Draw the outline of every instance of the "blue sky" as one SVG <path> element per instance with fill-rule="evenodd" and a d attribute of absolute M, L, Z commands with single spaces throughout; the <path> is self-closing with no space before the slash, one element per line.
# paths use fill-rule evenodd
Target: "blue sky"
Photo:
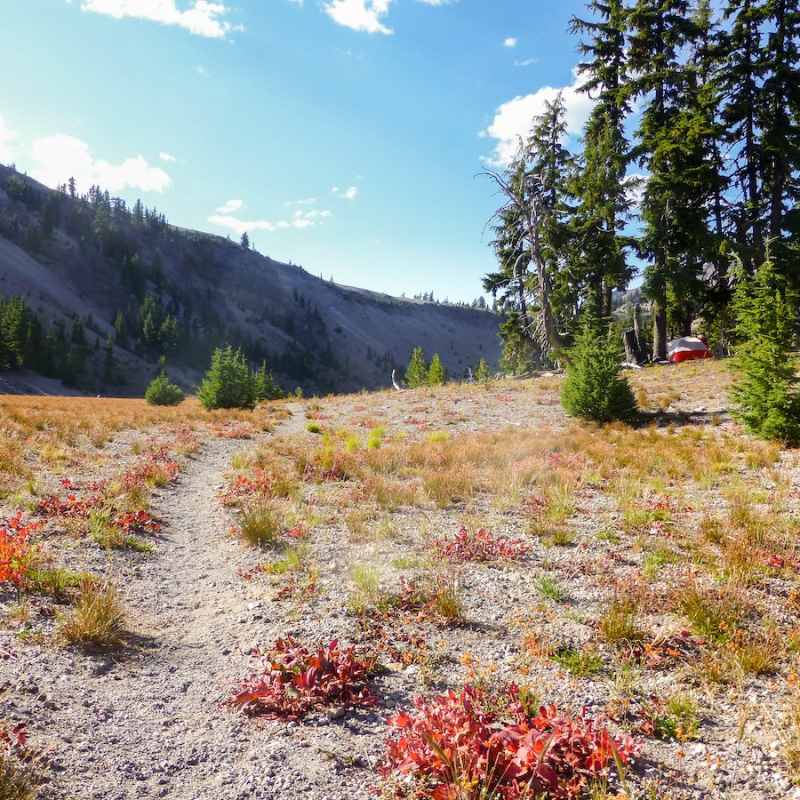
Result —
<path fill-rule="evenodd" d="M 500 202 L 490 181 L 478 173 L 504 163 L 546 99 L 565 88 L 571 131 L 577 134 L 588 112 L 588 101 L 575 91 L 578 41 L 565 30 L 571 14 L 585 14 L 582 2 L 533 0 L 91 0 L 0 0 L 4 44 L 0 55 L 0 158 L 53 187 L 74 175 L 82 193 L 94 182 L 132 203 L 137 197 L 163 212 L 173 224 L 239 238 L 245 229 L 259 252 L 344 283 L 407 296 L 432 291 L 437 298 L 470 301 L 481 293 L 481 276 L 494 268 L 487 223 Z"/>

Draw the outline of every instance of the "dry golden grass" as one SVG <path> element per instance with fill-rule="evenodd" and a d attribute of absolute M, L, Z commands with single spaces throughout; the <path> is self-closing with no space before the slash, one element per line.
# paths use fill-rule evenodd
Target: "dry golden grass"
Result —
<path fill-rule="evenodd" d="M 126 613 L 123 607 L 115 586 L 110 583 L 99 583 L 95 581 L 85 581 L 80 588 L 80 593 L 73 607 L 63 620 L 61 628 L 61 636 L 67 644 L 73 644 L 85 647 L 112 648 L 120 646 L 125 640 Z"/>

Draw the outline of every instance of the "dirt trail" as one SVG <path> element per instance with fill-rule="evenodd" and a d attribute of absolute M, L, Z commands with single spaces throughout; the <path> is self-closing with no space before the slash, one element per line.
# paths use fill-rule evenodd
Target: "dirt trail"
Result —
<path fill-rule="evenodd" d="M 118 660 L 109 658 L 93 662 L 90 679 L 85 682 L 82 719 L 76 719 L 75 751 L 64 755 L 64 767 L 83 771 L 80 796 L 121 798 L 146 796 L 180 798 L 236 796 L 223 790 L 227 777 L 219 762 L 234 764 L 238 756 L 235 734 L 237 720 L 221 706 L 227 682 L 234 678 L 230 655 L 238 651 L 240 630 L 231 623 L 242 603 L 240 582 L 231 558 L 240 545 L 225 537 L 226 520 L 216 494 L 239 443 L 212 439 L 194 461 L 190 461 L 178 484 L 155 500 L 154 511 L 164 522 L 164 536 L 155 553 L 136 570 L 136 577 L 122 587 L 134 632 L 141 638 L 138 652 Z"/>
<path fill-rule="evenodd" d="M 253 613 L 248 616 L 247 588 L 236 572 L 243 547 L 225 535 L 228 523 L 217 496 L 234 454 L 244 448 L 241 442 L 211 439 L 195 459 L 190 460 L 178 483 L 154 499 L 153 510 L 163 521 L 163 535 L 154 553 L 128 570 L 123 568 L 120 583 L 135 640 L 123 655 L 88 658 L 74 651 L 57 655 L 57 675 L 52 674 L 53 654 L 49 653 L 50 675 L 46 658 L 21 659 L 12 666 L 20 693 L 39 705 L 38 716 L 47 722 L 38 740 L 47 742 L 56 778 L 44 792 L 49 797 L 98 798 L 168 797 L 177 799 L 271 797 L 257 783 L 275 781 L 264 776 L 262 748 L 267 744 L 263 731 L 244 731 L 244 719 L 221 704 L 246 667 L 243 654 L 258 635 Z"/>

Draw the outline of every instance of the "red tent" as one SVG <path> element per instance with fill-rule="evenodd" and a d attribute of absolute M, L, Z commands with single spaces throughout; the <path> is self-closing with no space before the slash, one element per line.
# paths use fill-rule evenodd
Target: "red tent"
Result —
<path fill-rule="evenodd" d="M 706 340 L 702 337 L 686 336 L 672 341 L 667 344 L 667 349 L 668 357 L 671 362 L 680 362 L 695 359 L 710 358 L 711 356 Z"/>

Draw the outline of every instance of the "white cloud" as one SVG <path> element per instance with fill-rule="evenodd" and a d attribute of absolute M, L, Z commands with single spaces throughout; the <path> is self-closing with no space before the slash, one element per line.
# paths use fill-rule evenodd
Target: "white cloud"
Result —
<path fill-rule="evenodd" d="M 201 65 L 197 65 L 195 69 L 197 75 L 204 77 L 205 77 L 209 75 L 208 71 L 202 66 Z"/>
<path fill-rule="evenodd" d="M 264 220 L 245 221 L 226 214 L 216 214 L 208 217 L 208 222 L 223 227 L 229 228 L 239 235 L 246 232 L 250 233 L 259 230 L 275 231 L 276 225 L 268 221 Z"/>
<path fill-rule="evenodd" d="M 518 42 L 517 38 L 512 37 L 508 37 L 503 41 L 503 46 L 507 48 L 515 48 Z"/>
<path fill-rule="evenodd" d="M 417 1 L 427 5 L 436 6 L 446 5 L 450 4 L 456 0 L 417 0 Z"/>
<path fill-rule="evenodd" d="M 539 58 L 530 58 L 522 60 L 515 60 L 514 66 L 521 67 L 526 67 L 535 64 L 539 62 Z"/>
<path fill-rule="evenodd" d="M 322 209 L 296 210 L 291 219 L 285 219 L 274 222 L 267 220 L 244 220 L 234 215 L 238 211 L 243 210 L 245 204 L 240 200 L 230 200 L 218 208 L 214 214 L 207 219 L 209 223 L 233 230 L 238 236 L 245 232 L 251 233 L 260 230 L 272 232 L 289 228 L 303 229 L 322 224 L 322 220 L 329 218 L 333 216 L 331 211 Z M 284 205 L 305 205 L 314 200 L 289 202 Z"/>
<path fill-rule="evenodd" d="M 536 92 L 525 96 L 518 96 L 500 106 L 496 111 L 493 121 L 481 135 L 490 137 L 497 140 L 492 156 L 484 160 L 491 166 L 504 166 L 510 163 L 517 151 L 520 137 L 525 138 L 530 131 L 533 118 L 542 114 L 545 109 L 545 102 L 552 102 L 562 91 L 566 112 L 567 133 L 574 136 L 580 134 L 589 116 L 593 103 L 587 95 L 578 92 L 580 82 L 576 70 L 572 70 L 575 78 L 572 85 L 563 88 L 543 87 Z"/>
<path fill-rule="evenodd" d="M 232 199 L 227 202 L 216 210 L 218 214 L 222 214 L 224 215 L 231 214 L 242 209 L 244 205 L 242 200 L 236 199 Z"/>
<path fill-rule="evenodd" d="M 360 32 L 391 34 L 392 30 L 381 23 L 381 19 L 385 17 L 393 0 L 334 0 L 324 5 L 325 11 L 336 23 Z"/>
<path fill-rule="evenodd" d="M 38 138 L 31 145 L 30 152 L 35 165 L 30 171 L 32 176 L 46 185 L 54 187 L 74 177 L 78 186 L 84 191 L 92 185 L 98 185 L 110 192 L 115 192 L 127 187 L 148 191 L 161 192 L 172 184 L 170 176 L 160 168 L 150 166 L 143 156 L 139 155 L 124 160 L 121 164 L 115 165 L 101 159 L 95 159 L 92 155 L 88 144 L 74 137 L 62 134 Z"/>
<path fill-rule="evenodd" d="M 16 132 L 9 128 L 6 124 L 2 116 L 0 116 L 0 162 L 7 165 L 15 162 L 19 138 Z"/>
<path fill-rule="evenodd" d="M 232 10 L 221 3 L 204 0 L 192 0 L 190 7 L 185 10 L 179 10 L 176 5 L 176 0 L 82 0 L 81 9 L 111 16 L 117 19 L 128 17 L 148 20 L 167 25 L 177 25 L 196 35 L 211 38 L 224 38 L 232 32 L 244 30 L 242 26 L 234 24 L 221 18 Z"/>
<path fill-rule="evenodd" d="M 333 187 L 332 192 L 335 196 L 345 199 L 350 200 L 354 200 L 358 193 L 357 187 L 350 187 L 345 190 L 341 190 L 337 187 Z"/>
<path fill-rule="evenodd" d="M 163 151 L 159 153 L 159 158 L 163 161 L 170 163 L 178 161 L 175 156 Z"/>

